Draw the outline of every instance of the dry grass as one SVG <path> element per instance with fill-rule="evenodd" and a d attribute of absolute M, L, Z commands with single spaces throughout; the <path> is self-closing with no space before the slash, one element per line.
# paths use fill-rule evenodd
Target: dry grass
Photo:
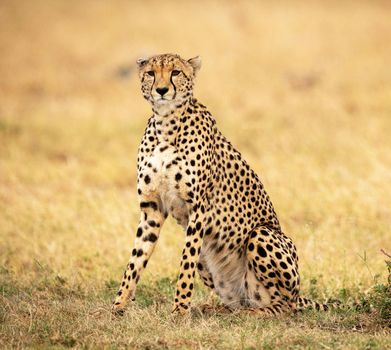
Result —
<path fill-rule="evenodd" d="M 325 314 L 309 313 L 276 320 L 261 320 L 243 315 L 199 317 L 174 320 L 169 313 L 183 237 L 180 230 L 171 220 L 166 224 L 157 249 L 143 278 L 137 304 L 121 320 L 111 320 L 108 310 L 127 260 L 138 216 L 135 192 L 135 161 L 138 143 L 150 110 L 140 95 L 133 62 L 140 55 L 174 51 L 188 57 L 200 54 L 204 61 L 195 94 L 216 116 L 220 129 L 227 135 L 261 176 L 273 200 L 283 226 L 298 246 L 304 293 L 317 298 L 358 296 L 376 284 L 386 284 L 387 273 L 380 249 L 391 250 L 391 72 L 389 68 L 391 53 L 391 8 L 387 1 L 324 2 L 284 1 L 263 3 L 248 1 L 207 2 L 55 1 L 4 1 L 0 6 L 0 347 L 44 347 L 217 348 L 388 348 L 391 342 L 387 319 L 381 319 L 379 313 L 349 310 Z M 210 297 L 199 285 L 196 303 Z"/>

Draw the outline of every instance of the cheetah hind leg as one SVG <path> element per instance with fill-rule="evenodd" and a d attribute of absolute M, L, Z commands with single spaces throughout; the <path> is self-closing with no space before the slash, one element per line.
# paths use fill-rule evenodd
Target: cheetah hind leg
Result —
<path fill-rule="evenodd" d="M 216 305 L 208 303 L 204 303 L 206 304 L 197 305 L 191 309 L 195 311 L 201 315 L 208 316 L 224 314 L 229 314 L 233 313 L 233 310 L 232 310 L 227 306 L 223 304 L 216 304 Z"/>
<path fill-rule="evenodd" d="M 287 303 L 277 303 L 266 307 L 254 308 L 248 308 L 235 310 L 234 313 L 243 314 L 243 313 L 261 317 L 266 316 L 264 317 L 279 316 L 280 316 L 288 314 L 293 311 L 292 310 L 291 306 Z"/>
<path fill-rule="evenodd" d="M 245 277 L 245 284 L 248 301 L 244 305 L 248 312 L 260 315 L 272 316 L 290 312 L 296 310 L 296 302 L 299 291 L 299 280 L 296 249 L 292 241 L 280 231 L 265 227 L 260 227 L 251 232 L 247 247 L 247 269 Z"/>

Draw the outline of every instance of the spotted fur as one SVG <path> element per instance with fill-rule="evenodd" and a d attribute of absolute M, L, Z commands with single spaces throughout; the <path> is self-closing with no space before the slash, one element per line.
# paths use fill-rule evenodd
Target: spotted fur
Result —
<path fill-rule="evenodd" d="M 152 105 L 153 115 L 149 120 L 138 151 L 138 192 L 140 208 L 140 218 L 133 250 L 113 307 L 115 312 L 123 312 L 128 299 L 134 300 L 136 286 L 158 240 L 163 223 L 170 213 L 185 230 L 185 243 L 182 253 L 179 276 L 176 287 L 174 311 L 185 312 L 189 309 L 194 287 L 194 279 L 196 270 L 205 284 L 219 295 L 224 305 L 230 309 L 249 309 L 261 314 L 272 315 L 309 307 L 323 309 L 327 307 L 298 296 L 300 281 L 296 248 L 291 239 L 282 232 L 276 213 L 261 181 L 242 156 L 218 130 L 215 120 L 205 106 L 198 102 L 193 96 L 194 79 L 201 63 L 198 57 L 187 60 L 171 53 L 138 60 L 142 94 Z"/>

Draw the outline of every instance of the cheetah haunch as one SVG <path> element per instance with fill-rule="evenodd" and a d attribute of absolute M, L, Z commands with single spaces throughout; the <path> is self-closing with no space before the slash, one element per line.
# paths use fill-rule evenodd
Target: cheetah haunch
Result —
<path fill-rule="evenodd" d="M 113 307 L 114 312 L 119 313 L 123 311 L 129 298 L 134 301 L 136 286 L 156 244 L 165 219 L 170 213 L 186 231 L 185 245 L 182 254 L 173 311 L 185 312 L 189 310 L 194 286 L 194 279 L 196 269 L 205 284 L 219 295 L 224 305 L 230 309 L 249 309 L 260 314 L 273 315 L 309 307 L 326 309 L 324 305 L 299 297 L 299 287 L 298 258 L 294 244 L 282 231 L 272 204 L 260 180 L 241 155 L 221 133 L 217 128 L 215 120 L 207 109 L 193 97 L 194 79 L 201 65 L 200 57 L 185 60 L 177 55 L 165 54 L 137 60 L 143 96 L 152 104 L 153 115 L 149 120 L 138 151 L 138 191 L 141 214 L 133 250 Z"/>

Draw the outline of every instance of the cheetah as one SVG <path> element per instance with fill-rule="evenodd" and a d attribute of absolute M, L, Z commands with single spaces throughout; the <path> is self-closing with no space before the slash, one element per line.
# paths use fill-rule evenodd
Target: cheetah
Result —
<path fill-rule="evenodd" d="M 133 249 L 113 306 L 113 313 L 122 314 L 129 299 L 134 300 L 136 286 L 157 242 L 165 219 L 170 213 L 185 230 L 185 243 L 181 257 L 179 276 L 177 280 L 173 312 L 186 313 L 190 310 L 196 270 L 204 284 L 217 294 L 225 307 L 230 310 L 251 310 L 262 315 L 276 315 L 311 307 L 326 310 L 327 306 L 299 296 L 300 279 L 298 269 L 298 257 L 295 246 L 290 238 L 282 232 L 274 207 L 259 178 L 242 156 L 220 132 L 213 117 L 206 107 L 193 97 L 194 80 L 201 66 L 199 56 L 186 60 L 175 54 L 163 54 L 137 60 L 141 89 L 144 98 L 151 103 L 153 114 L 149 119 L 139 147 L 137 161 L 137 187 L 140 210 L 140 217 Z"/>

